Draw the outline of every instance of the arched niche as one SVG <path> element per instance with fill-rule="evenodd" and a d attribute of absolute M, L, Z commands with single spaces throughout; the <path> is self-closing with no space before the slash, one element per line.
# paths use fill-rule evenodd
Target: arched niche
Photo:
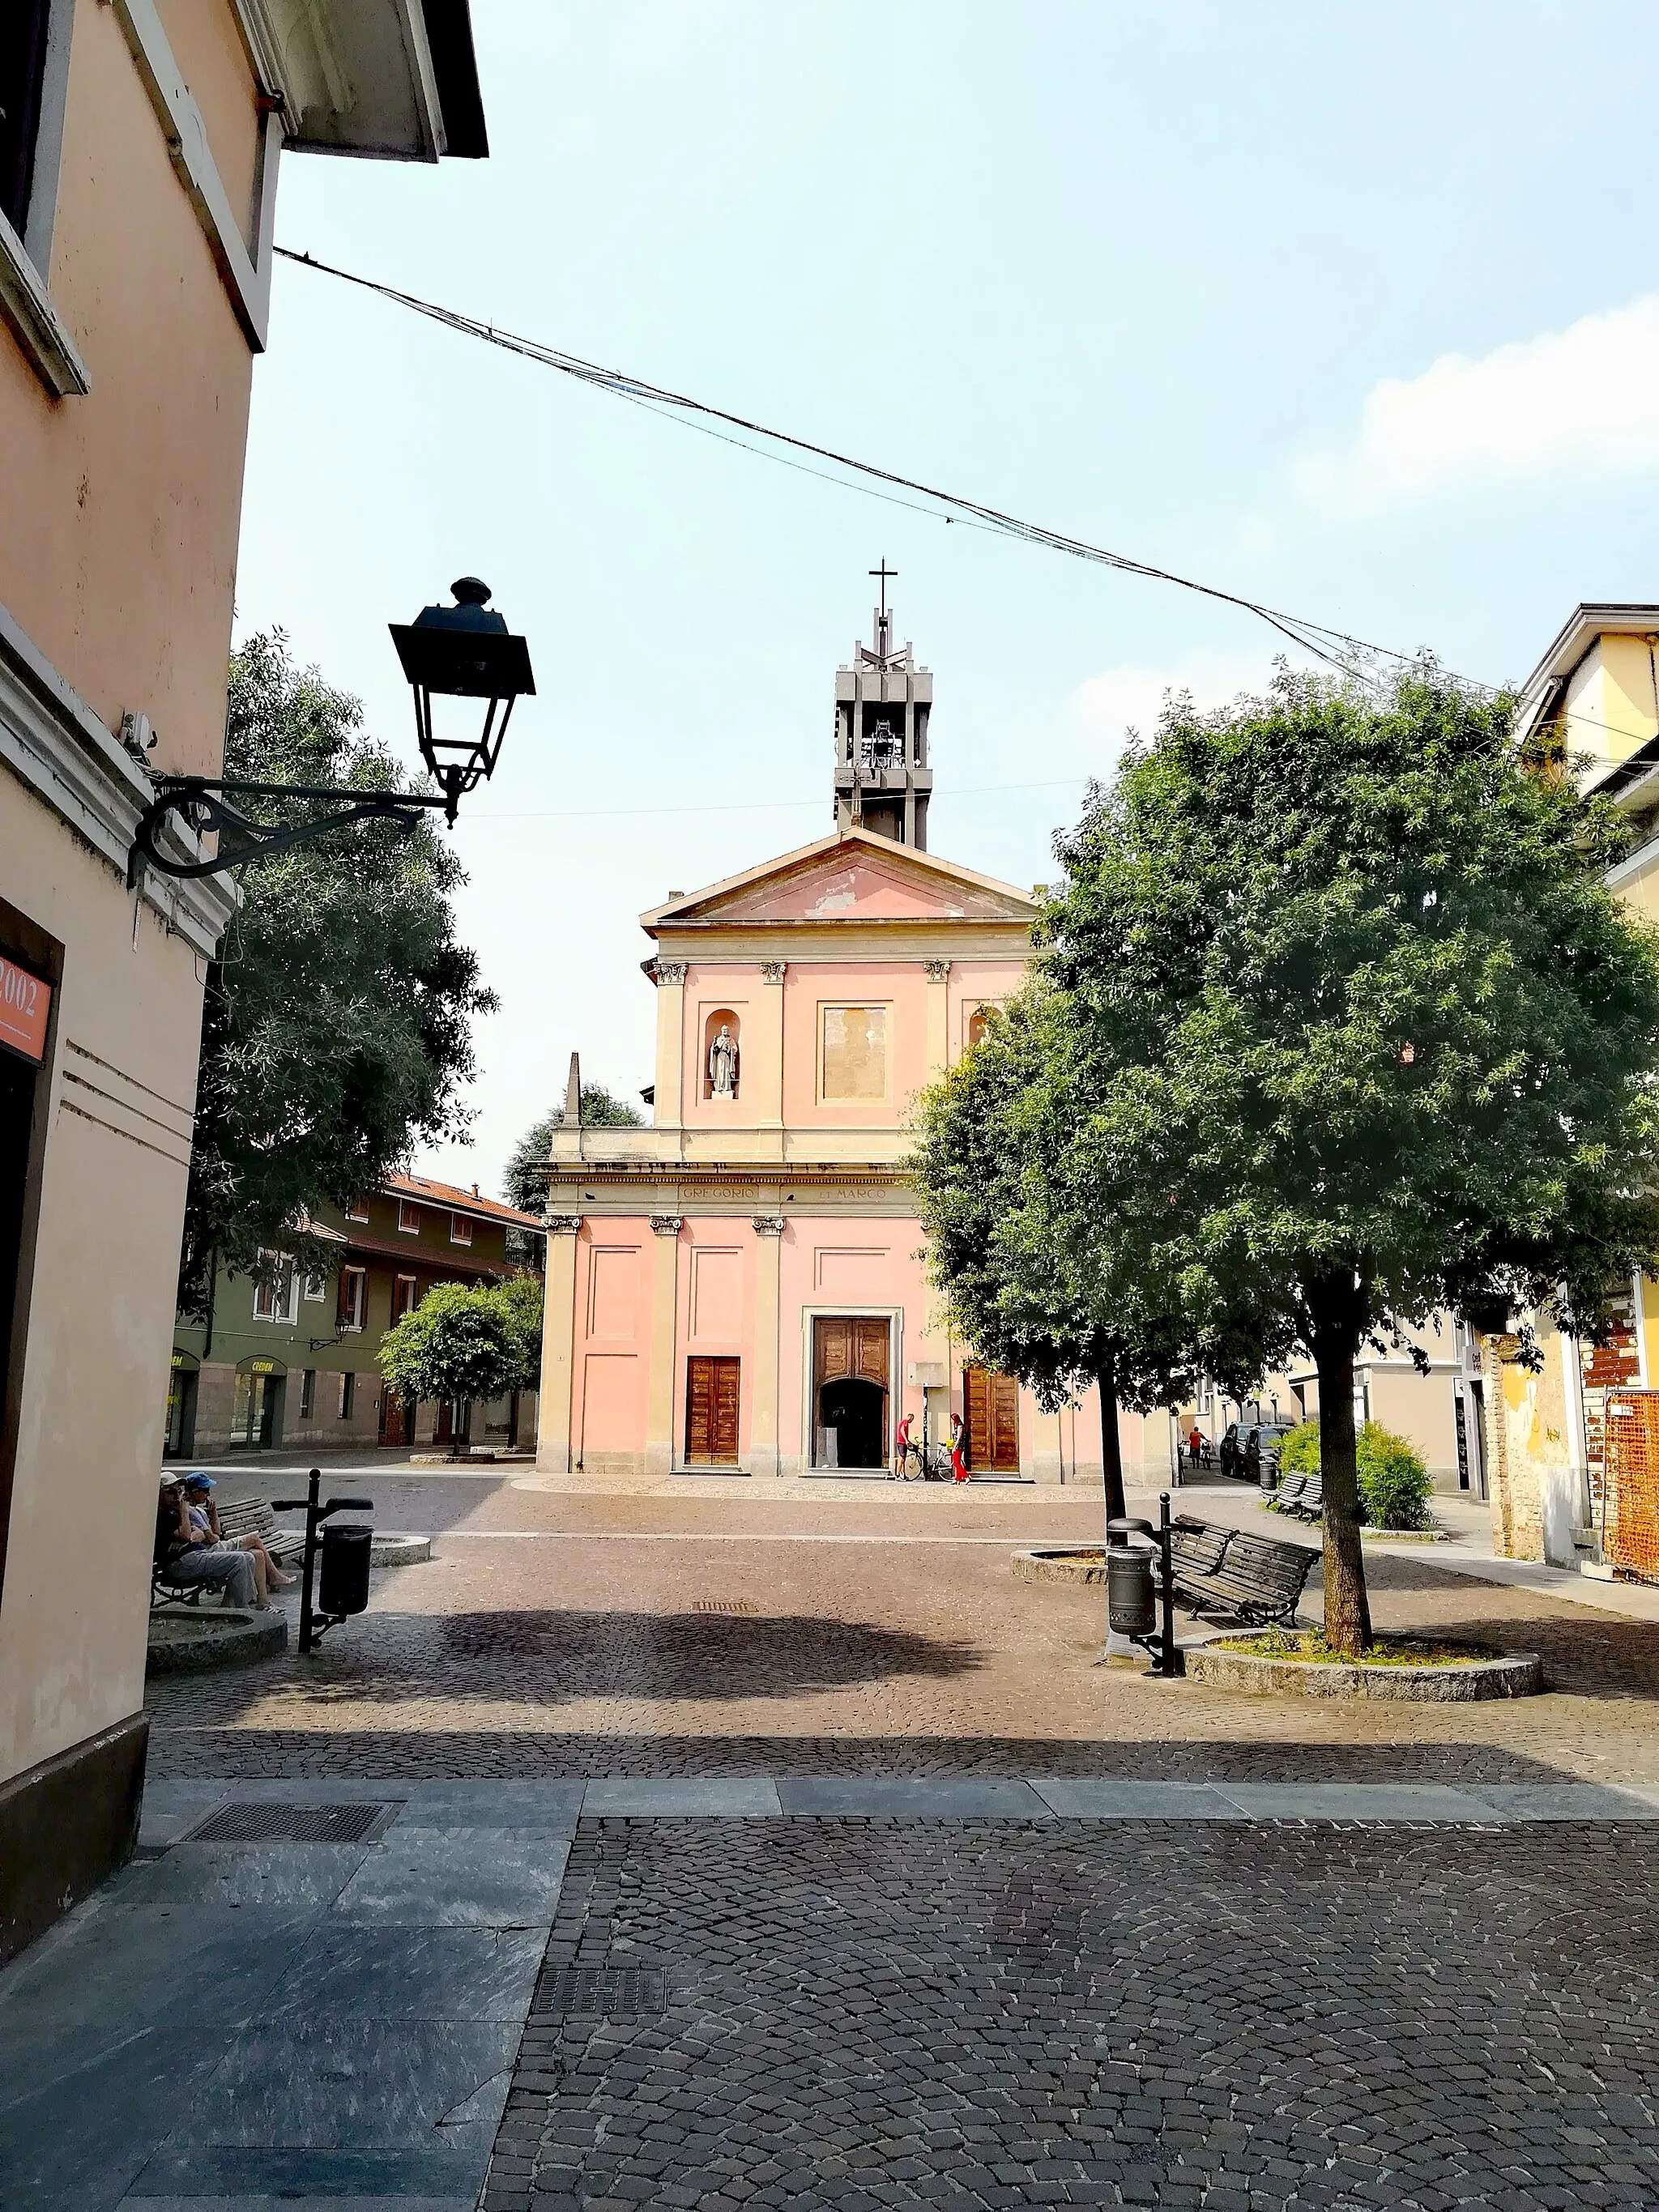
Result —
<path fill-rule="evenodd" d="M 700 1096 L 706 1101 L 728 1096 L 733 1099 L 741 1095 L 743 1076 L 740 1018 L 735 1011 L 728 1007 L 719 1007 L 707 1012 L 702 1026 Z M 723 1027 L 727 1031 L 733 1054 L 732 1089 L 729 1093 L 718 1092 L 714 1079 L 714 1048 Z"/>

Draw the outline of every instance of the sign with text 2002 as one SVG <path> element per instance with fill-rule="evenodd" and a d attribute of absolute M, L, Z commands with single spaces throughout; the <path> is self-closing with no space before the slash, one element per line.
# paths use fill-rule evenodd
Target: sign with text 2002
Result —
<path fill-rule="evenodd" d="M 0 955 L 0 1045 L 8 1046 L 38 1064 L 44 1057 L 52 987 Z"/>

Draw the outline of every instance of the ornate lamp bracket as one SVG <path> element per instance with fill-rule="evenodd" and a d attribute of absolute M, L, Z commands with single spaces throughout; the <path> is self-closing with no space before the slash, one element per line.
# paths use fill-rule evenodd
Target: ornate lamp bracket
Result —
<path fill-rule="evenodd" d="M 390 818 L 411 832 L 424 811 L 450 809 L 444 794 L 343 790 L 337 787 L 305 787 L 189 776 L 161 776 L 155 779 L 155 794 L 140 818 L 129 858 L 128 884 L 134 887 L 145 868 L 177 878 L 198 878 L 222 873 L 247 860 L 314 842 L 337 830 L 364 819 Z M 252 798 L 277 798 L 313 802 L 304 819 L 273 826 L 251 823 L 225 795 Z M 158 841 L 167 818 L 174 814 L 199 837 L 217 833 L 217 854 L 206 860 L 179 859 L 161 850 Z"/>

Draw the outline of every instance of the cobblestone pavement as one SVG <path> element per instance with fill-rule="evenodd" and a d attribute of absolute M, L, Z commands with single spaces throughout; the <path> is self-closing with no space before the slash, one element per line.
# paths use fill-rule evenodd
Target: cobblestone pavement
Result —
<path fill-rule="evenodd" d="M 1659 2199 L 1659 2149 L 1650 2024 L 1659 1996 L 1659 1870 L 1648 1832 L 1618 1823 L 1526 1830 L 1273 1825 L 1242 1829 L 791 1820 L 781 1821 L 581 1821 L 483 2200 L 488 2212 L 620 2212 L 640 2204 L 719 2208 L 1136 2204 L 1246 2212 L 1653 2206 Z"/>
<path fill-rule="evenodd" d="M 490 1483 L 351 1480 L 377 1498 L 381 1524 L 434 1528 L 433 1561 L 377 1576 L 372 1607 L 303 1662 L 294 1654 L 216 1675 L 161 1677 L 149 1686 L 156 1775 L 553 1776 L 637 1772 L 951 1771 L 1513 1781 L 1658 1778 L 1659 1628 L 1523 1590 L 1478 1583 L 1412 1557 L 1371 1562 L 1378 1626 L 1431 1628 L 1544 1653 L 1550 1692 L 1515 1704 L 1434 1708 L 1243 1698 L 1100 1666 L 1103 1599 L 1099 1589 L 1016 1581 L 1009 1560 L 1018 1545 L 1094 1535 L 1098 1498 L 917 1498 L 782 1507 L 758 1499 L 561 1496 Z"/>

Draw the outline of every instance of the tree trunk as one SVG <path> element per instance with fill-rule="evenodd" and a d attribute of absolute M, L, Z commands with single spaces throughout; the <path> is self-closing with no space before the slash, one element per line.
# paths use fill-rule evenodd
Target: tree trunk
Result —
<path fill-rule="evenodd" d="M 1354 1364 L 1360 1339 L 1357 1297 L 1339 1296 L 1327 1302 L 1309 1300 L 1316 1317 L 1312 1347 L 1318 1376 L 1321 1470 L 1323 1491 L 1325 1640 L 1346 1657 L 1358 1658 L 1372 1638 L 1360 1528 L 1353 1409 Z"/>
<path fill-rule="evenodd" d="M 1124 1517 L 1127 1510 L 1121 1452 L 1115 1352 L 1109 1343 L 1097 1352 L 1096 1376 L 1100 1407 L 1106 1519 Z"/>

